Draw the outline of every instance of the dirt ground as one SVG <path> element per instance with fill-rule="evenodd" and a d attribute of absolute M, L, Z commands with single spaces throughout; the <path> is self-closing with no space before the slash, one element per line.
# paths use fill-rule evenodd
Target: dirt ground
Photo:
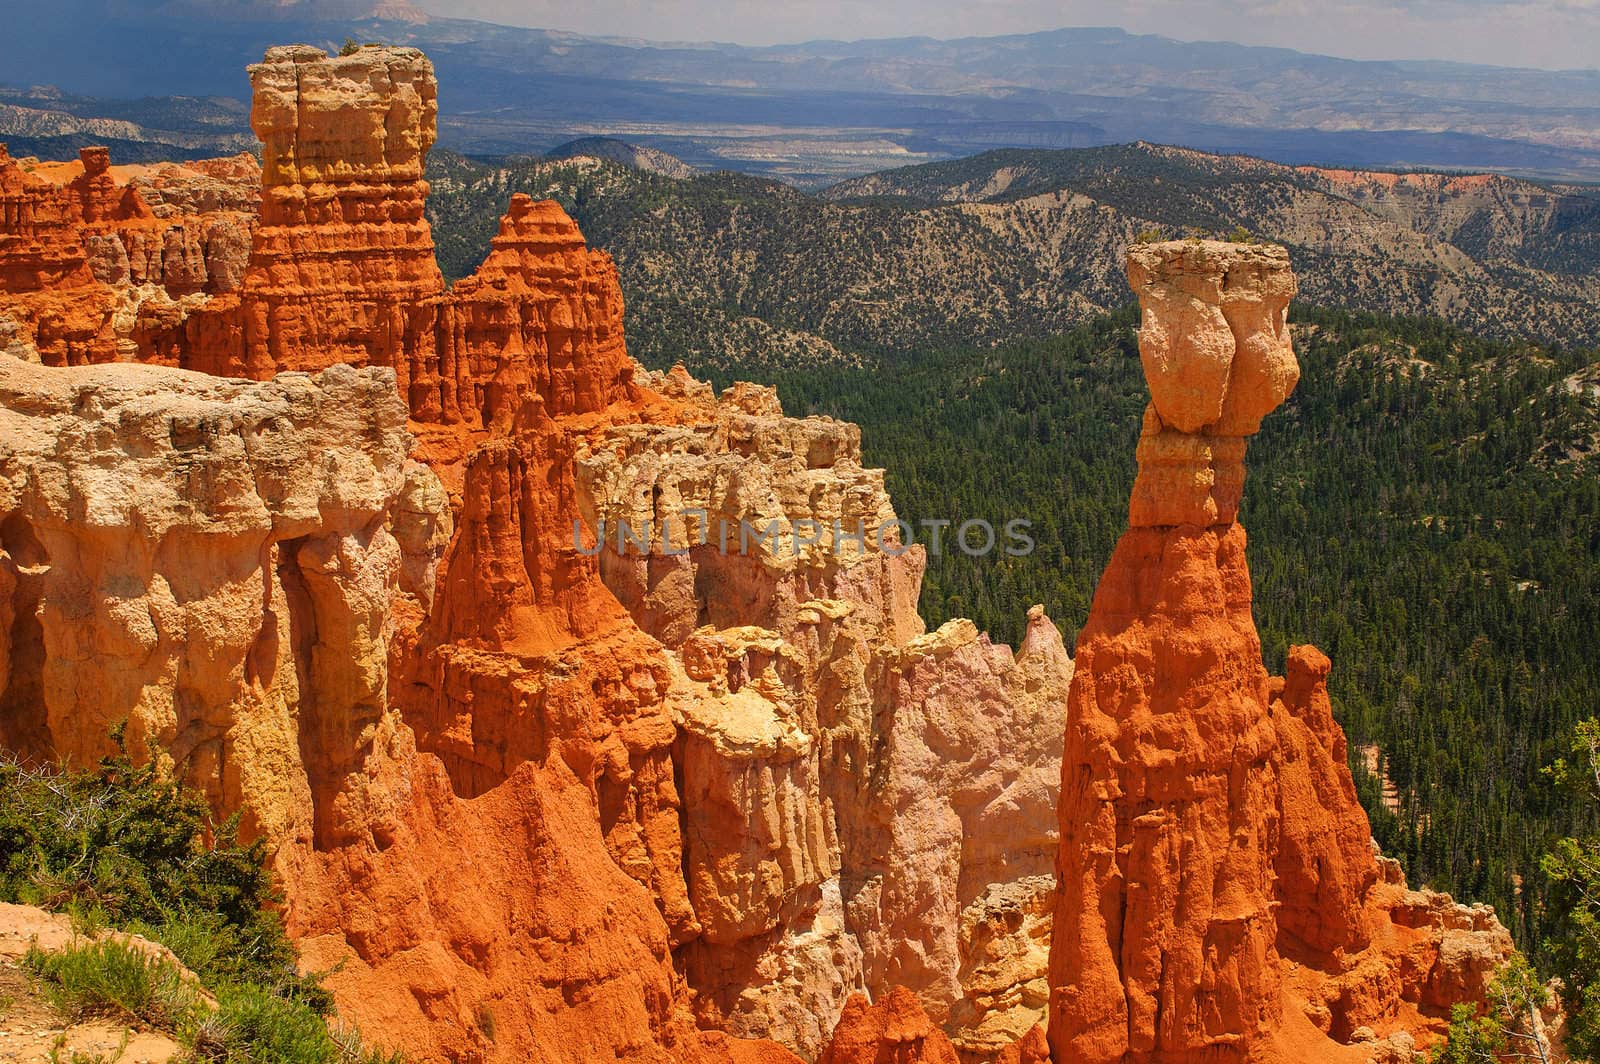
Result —
<path fill-rule="evenodd" d="M 32 943 L 48 950 L 62 949 L 76 938 L 66 917 L 25 906 L 0 904 L 0 1064 L 166 1064 L 181 1054 L 182 1046 L 162 1034 L 132 1028 L 113 1020 L 96 1018 L 70 1024 L 52 1007 L 20 963 Z"/>

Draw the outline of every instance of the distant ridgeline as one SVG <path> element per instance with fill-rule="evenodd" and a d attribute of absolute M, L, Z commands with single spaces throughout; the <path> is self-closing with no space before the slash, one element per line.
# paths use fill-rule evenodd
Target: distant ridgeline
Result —
<path fill-rule="evenodd" d="M 481 260 L 508 191 L 555 198 L 577 219 L 592 242 L 616 256 L 626 297 L 629 348 L 648 365 L 663 367 L 681 359 L 692 371 L 818 363 L 899 362 L 945 348 L 984 346 L 1053 335 L 1127 301 L 1119 248 L 1138 235 L 1247 234 L 1289 246 L 1306 304 L 1440 317 L 1483 336 L 1600 344 L 1600 190 L 1489 176 L 1402 175 L 1289 167 L 1249 158 L 1138 144 L 1069 151 L 1009 150 L 857 178 L 813 196 L 771 180 L 727 172 L 682 178 L 590 157 L 485 165 L 437 151 L 430 161 L 430 215 L 445 276 L 461 276 Z"/>
<path fill-rule="evenodd" d="M 1377 839 L 1407 864 L 1411 880 L 1495 903 L 1526 948 L 1538 945 L 1545 887 L 1537 862 L 1553 837 L 1577 831 L 1581 812 L 1546 785 L 1540 769 L 1563 752 L 1573 725 L 1600 705 L 1600 662 L 1584 638 L 1600 621 L 1600 357 L 1595 351 L 1482 341 L 1441 323 L 1301 308 L 1292 315 L 1303 376 L 1294 395 L 1254 440 L 1242 519 L 1250 530 L 1256 613 L 1269 668 L 1281 669 L 1288 644 L 1313 642 L 1334 660 L 1330 686 Z M 1132 312 L 1122 310 L 1051 339 L 986 350 L 953 351 L 900 365 L 893 374 L 830 366 L 770 374 L 791 413 L 828 413 L 861 424 L 866 460 L 885 467 L 896 510 L 915 525 L 921 518 L 1029 518 L 1037 548 L 1028 558 L 972 558 L 951 550 L 931 559 L 921 606 L 929 625 L 966 614 L 999 640 L 1019 641 L 1016 602 L 1042 602 L 1072 645 L 1126 513 L 1133 444 L 1144 402 Z M 1388 806 L 1365 759 L 1374 752 L 1393 786 Z"/>

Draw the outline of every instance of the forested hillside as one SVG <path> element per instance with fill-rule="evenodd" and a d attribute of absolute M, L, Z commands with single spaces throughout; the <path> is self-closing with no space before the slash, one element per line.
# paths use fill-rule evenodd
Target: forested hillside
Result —
<path fill-rule="evenodd" d="M 1600 707 L 1600 661 L 1586 635 L 1600 628 L 1599 366 L 1594 352 L 1479 341 L 1442 323 L 1295 309 L 1302 382 L 1286 407 L 1269 418 L 1251 448 L 1243 519 L 1250 532 L 1257 618 L 1269 667 L 1280 670 L 1287 645 L 1309 640 L 1328 652 L 1336 665 L 1330 683 L 1378 838 L 1421 881 L 1496 904 L 1527 945 L 1536 943 L 1544 885 L 1537 863 L 1554 836 L 1573 833 L 1588 814 L 1556 796 L 1540 769 L 1563 750 L 1575 722 Z M 1049 341 L 933 356 L 890 373 L 835 368 L 768 374 L 793 413 L 823 412 L 861 423 L 867 460 L 885 466 L 896 507 L 905 519 L 1030 518 L 1038 548 L 1029 558 L 975 558 L 950 550 L 931 560 L 922 606 L 929 625 L 967 614 L 1002 640 L 1017 642 L 1028 602 L 1042 602 L 1071 641 L 1085 616 L 1096 582 L 1125 520 L 1136 433 L 1145 397 L 1130 312 L 1119 312 Z M 1375 745 L 1399 796 L 1398 817 L 1384 807 L 1377 781 L 1359 771 L 1366 745 Z"/>
<path fill-rule="evenodd" d="M 430 210 L 441 266 L 452 279 L 470 273 L 483 258 L 509 194 L 519 191 L 559 200 L 577 219 L 591 244 L 615 255 L 627 299 L 629 346 L 646 364 L 706 366 L 897 362 L 948 346 L 988 346 L 1054 334 L 1127 301 L 1122 250 L 1137 234 L 1244 231 L 1288 245 L 1308 304 L 1442 317 L 1482 335 L 1600 343 L 1600 198 L 1511 179 L 1305 171 L 1252 159 L 1139 144 L 1073 151 L 1003 151 L 938 165 L 885 171 L 812 196 L 774 181 L 722 172 L 681 179 L 590 158 L 481 164 L 438 151 L 430 162 Z"/>

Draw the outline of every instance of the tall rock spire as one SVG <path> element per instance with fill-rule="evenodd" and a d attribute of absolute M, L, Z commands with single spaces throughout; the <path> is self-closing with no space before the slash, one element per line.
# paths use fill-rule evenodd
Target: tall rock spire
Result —
<path fill-rule="evenodd" d="M 264 379 L 283 369 L 314 370 L 339 362 L 395 367 L 405 396 L 412 366 L 433 361 L 434 299 L 444 290 L 424 209 L 428 187 L 422 173 L 436 130 L 436 84 L 431 63 L 417 48 L 371 46 L 333 57 L 309 45 L 268 48 L 263 61 L 249 68 L 253 92 L 251 123 L 263 145 L 261 214 L 236 310 L 224 301 L 194 319 L 187 365 L 210 372 Z"/>
<path fill-rule="evenodd" d="M 1375 857 L 1324 685 L 1329 661 L 1311 646 L 1291 649 L 1287 680 L 1268 677 L 1253 619 L 1245 531 L 1238 521 L 1247 437 L 1291 392 L 1299 377 L 1284 313 L 1296 286 L 1283 248 L 1203 241 L 1135 246 L 1127 269 L 1143 311 L 1139 353 L 1152 397 L 1144 416 L 1129 524 L 1105 571 L 1077 645 L 1068 709 L 1059 811 L 1058 883 L 1050 965 L 1049 1037 L 1055 1061 L 1085 1064 L 1351 1059 L 1343 1043 L 1393 1036 L 1396 1053 L 1433 1023 L 1414 1008 L 1440 980 L 1432 970 L 1450 962 L 1437 946 L 1452 918 L 1483 940 L 1474 991 L 1509 943 L 1488 915 L 1479 927 L 1447 898 L 1406 892 L 1396 867 Z"/>

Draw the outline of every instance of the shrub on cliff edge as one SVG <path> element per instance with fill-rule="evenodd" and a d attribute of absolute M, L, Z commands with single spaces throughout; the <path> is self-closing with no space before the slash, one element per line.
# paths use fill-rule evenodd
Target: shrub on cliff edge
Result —
<path fill-rule="evenodd" d="M 0 761 L 0 899 L 70 912 L 83 923 L 123 927 L 164 943 L 203 980 L 259 983 L 301 1000 L 321 1012 L 331 1007 L 331 998 L 314 981 L 298 975 L 294 950 L 272 905 L 276 901 L 263 842 L 239 844 L 237 817 L 216 823 L 202 795 L 164 776 L 154 765 L 136 766 L 124 755 L 104 760 L 95 772 Z"/>
<path fill-rule="evenodd" d="M 89 771 L 0 760 L 0 900 L 69 912 L 87 941 L 58 952 L 32 951 L 27 964 L 57 1008 L 69 1015 L 108 1014 L 166 1029 L 188 1047 L 192 1061 L 224 1064 L 401 1064 L 402 1057 L 363 1049 L 358 1035 L 341 1027 L 331 1032 L 323 1017 L 332 1011 L 332 999 L 316 977 L 299 975 L 293 945 L 284 931 L 262 841 L 240 844 L 237 817 L 216 822 L 203 796 L 166 776 L 156 765 L 137 766 L 122 752 Z M 217 1001 L 214 1008 L 180 979 L 173 967 L 113 940 L 91 941 L 106 926 L 126 930 L 166 945 Z"/>

